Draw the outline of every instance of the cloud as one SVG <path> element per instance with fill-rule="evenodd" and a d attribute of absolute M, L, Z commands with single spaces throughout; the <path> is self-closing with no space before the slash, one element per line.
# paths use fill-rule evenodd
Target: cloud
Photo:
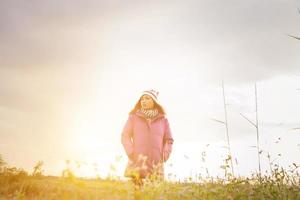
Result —
<path fill-rule="evenodd" d="M 66 1 L 11 1 L 1 2 L 0 8 L 1 38 L 0 36 L 1 67 L 32 68 L 39 68 L 60 67 L 76 65 L 86 66 L 97 63 L 103 66 L 139 66 L 143 67 L 145 63 L 151 66 L 166 67 L 181 66 L 187 68 L 198 69 L 198 73 L 213 80 L 227 79 L 240 82 L 268 78 L 281 73 L 295 73 L 299 71 L 299 43 L 286 36 L 286 33 L 299 33 L 299 18 L 296 7 L 296 3 L 279 0 L 275 1 L 240 1 L 232 0 L 222 4 L 218 1 L 169 1 L 163 2 L 131 1 L 125 4 L 119 1 Z"/>
<path fill-rule="evenodd" d="M 0 2 L 0 135 L 1 141 L 0 150 L 21 163 L 29 165 L 22 154 L 20 158 L 15 157 L 14 152 L 23 152 L 34 160 L 46 155 L 61 158 L 68 154 L 68 143 L 75 133 L 83 135 L 98 128 L 102 139 L 116 141 L 118 129 L 123 118 L 127 117 L 127 108 L 123 105 L 130 105 L 135 92 L 145 86 L 154 86 L 160 89 L 164 101 L 166 105 L 174 133 L 178 141 L 193 140 L 225 140 L 225 127 L 209 118 L 224 119 L 221 85 L 221 79 L 225 79 L 226 96 L 229 104 L 228 109 L 230 135 L 233 140 L 248 137 L 255 142 L 255 131 L 251 125 L 240 116 L 240 112 L 254 120 L 253 81 L 271 79 L 268 87 L 259 86 L 260 96 L 263 102 L 259 115 L 262 131 L 266 130 L 266 136 L 270 129 L 277 133 L 287 130 L 297 124 L 298 115 L 295 111 L 299 101 L 295 96 L 298 80 L 290 82 L 289 76 L 279 81 L 271 80 L 274 76 L 299 73 L 299 42 L 285 34 L 300 35 L 298 8 L 296 2 L 284 0 L 246 1 L 231 0 L 224 2 L 214 0 L 200 1 L 196 0 L 182 1 L 126 1 L 110 0 L 100 1 L 92 0 L 82 1 L 60 0 L 30 1 L 13 0 Z"/>
<path fill-rule="evenodd" d="M 33 1 L 29 2 L 23 1 L 2 1 L 0 7 L 1 28 L 0 47 L 1 56 L 0 67 L 31 68 L 35 68 L 63 67 L 67 65 L 72 65 L 80 63 L 87 63 L 90 58 L 96 54 L 101 54 L 99 45 L 103 39 L 102 35 L 105 30 L 105 24 L 114 15 L 110 13 L 112 4 L 108 2 L 94 1 Z"/>

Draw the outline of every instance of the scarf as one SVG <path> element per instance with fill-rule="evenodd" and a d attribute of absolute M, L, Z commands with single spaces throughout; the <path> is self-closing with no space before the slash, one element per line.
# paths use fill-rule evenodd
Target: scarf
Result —
<path fill-rule="evenodd" d="M 146 118 L 151 119 L 152 119 L 158 115 L 158 110 L 156 109 L 145 109 L 141 108 L 140 110 L 141 114 L 142 112 Z"/>

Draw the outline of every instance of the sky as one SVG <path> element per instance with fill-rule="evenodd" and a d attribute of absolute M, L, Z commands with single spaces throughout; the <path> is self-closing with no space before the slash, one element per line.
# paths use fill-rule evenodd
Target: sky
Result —
<path fill-rule="evenodd" d="M 211 0 L 191 1 L 112 1 L 78 1 L 63 0 L 29 1 L 13 0 L 0 2 L 0 153 L 8 164 L 31 171 L 36 162 L 40 160 L 44 161 L 45 174 L 59 175 L 66 166 L 65 160 L 83 163 L 81 168 L 76 168 L 76 173 L 81 176 L 93 176 L 97 173 L 103 176 L 110 172 L 122 176 L 127 159 L 120 141 L 121 132 L 129 112 L 136 102 L 143 90 L 153 88 L 159 91 L 159 99 L 166 110 L 175 142 L 170 160 L 166 164 L 166 171 L 182 178 L 202 172 L 207 166 L 211 175 L 221 175 L 220 166 L 227 155 L 225 126 L 212 119 L 224 121 L 223 97 L 221 83 L 224 81 L 228 115 L 228 125 L 233 157 L 238 161 L 233 165 L 237 174 L 248 175 L 257 169 L 257 158 L 256 149 L 252 147 L 256 145 L 256 129 L 242 117 L 241 113 L 251 120 L 255 122 L 255 104 L 254 85 L 257 84 L 258 104 L 258 115 L 260 131 L 263 169 L 269 169 L 266 153 L 270 152 L 275 161 L 285 166 L 294 162 L 299 163 L 300 144 L 300 131 L 292 128 L 300 127 L 300 66 L 300 42 L 286 35 L 300 36 L 300 2 L 295 0 L 255 0 L 239 1 L 235 0 L 221 1 Z M 206 152 L 206 162 L 202 162 L 202 152 Z M 108 169 L 114 168 L 112 164 L 118 169 L 114 172 Z M 181 170 L 183 166 L 190 166 L 185 170 Z"/>

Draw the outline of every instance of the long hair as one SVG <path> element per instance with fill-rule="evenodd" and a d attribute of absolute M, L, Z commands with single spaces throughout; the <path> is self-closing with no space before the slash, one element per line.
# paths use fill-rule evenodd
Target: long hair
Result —
<path fill-rule="evenodd" d="M 155 107 L 158 111 L 160 113 L 164 115 L 166 114 L 165 110 L 164 109 L 161 105 L 157 104 L 153 99 L 154 105 L 154 109 Z M 141 108 L 141 104 L 140 102 L 141 98 L 140 98 L 137 103 L 136 103 L 134 107 L 129 113 L 129 114 L 133 114 L 138 110 Z"/>

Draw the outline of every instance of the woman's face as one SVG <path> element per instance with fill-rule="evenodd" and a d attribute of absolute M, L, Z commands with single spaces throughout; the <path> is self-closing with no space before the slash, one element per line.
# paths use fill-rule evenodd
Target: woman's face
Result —
<path fill-rule="evenodd" d="M 152 109 L 154 106 L 154 100 L 148 95 L 146 94 L 142 96 L 140 100 L 141 106 L 143 109 Z"/>

